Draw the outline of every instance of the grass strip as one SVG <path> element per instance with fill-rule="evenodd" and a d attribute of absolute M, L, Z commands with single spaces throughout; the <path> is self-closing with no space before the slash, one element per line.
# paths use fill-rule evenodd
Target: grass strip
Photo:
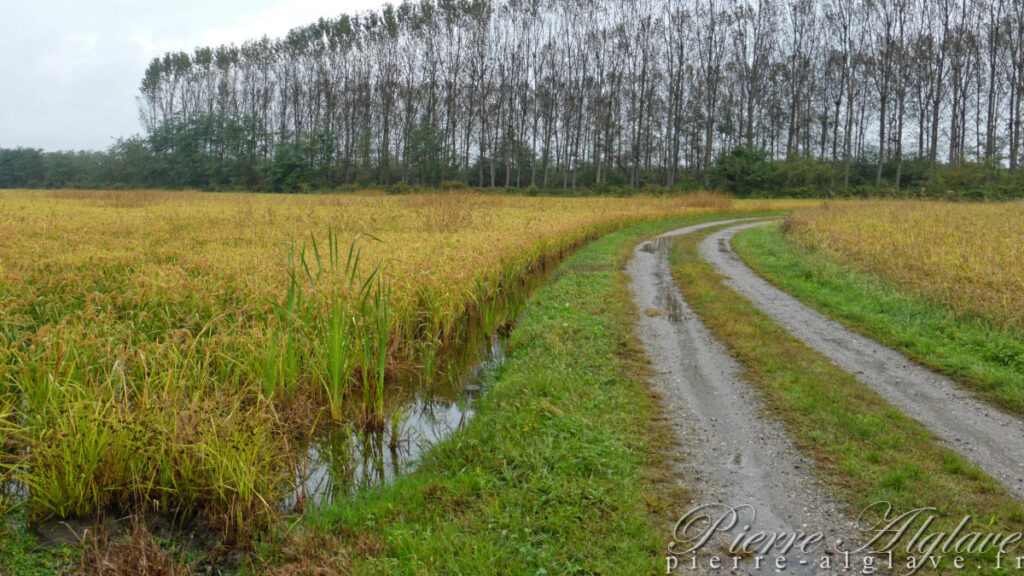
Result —
<path fill-rule="evenodd" d="M 264 558 L 281 569 L 310 567 L 301 541 L 335 535 L 329 559 L 322 553 L 316 563 L 358 574 L 599 574 L 652 573 L 660 569 L 669 519 L 658 515 L 675 509 L 681 498 L 667 474 L 663 454 L 667 454 L 672 432 L 657 419 L 658 405 L 644 378 L 646 365 L 632 332 L 636 314 L 621 267 L 637 242 L 655 233 L 699 221 L 726 217 L 721 214 L 643 225 L 610 234 L 589 244 L 568 258 L 528 302 L 508 342 L 509 358 L 476 406 L 477 414 L 468 425 L 430 452 L 417 471 L 383 490 L 364 493 L 356 499 L 309 512 L 298 537 L 264 550 Z"/>
<path fill-rule="evenodd" d="M 878 276 L 854 270 L 786 238 L 777 224 L 741 232 L 735 237 L 734 248 L 748 265 L 778 287 L 857 331 L 905 354 L 919 363 L 946 374 L 972 389 L 989 402 L 1019 414 L 1024 414 L 1024 334 L 977 315 L 959 314 L 947 305 L 915 295 Z"/>
<path fill-rule="evenodd" d="M 797 447 L 814 458 L 824 482 L 854 517 L 874 502 L 887 501 L 902 512 L 922 507 L 935 507 L 939 518 L 929 531 L 952 530 L 965 515 L 974 517 L 973 529 L 986 532 L 1019 532 L 1024 510 L 997 482 L 941 445 L 922 425 L 900 412 L 865 385 L 795 338 L 722 282 L 722 278 L 698 256 L 698 245 L 709 232 L 679 238 L 671 253 L 673 274 L 687 301 L 744 367 L 744 377 L 763 392 L 768 409 L 780 420 Z M 996 574 L 994 554 L 989 553 L 970 559 L 960 574 Z M 900 543 L 896 558 L 922 555 L 905 550 L 919 524 Z M 952 558 L 945 554 L 938 572 L 949 572 Z"/>

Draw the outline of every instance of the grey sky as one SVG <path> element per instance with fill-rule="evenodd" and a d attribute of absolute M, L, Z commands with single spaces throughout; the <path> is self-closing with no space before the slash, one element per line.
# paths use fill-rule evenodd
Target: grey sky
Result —
<path fill-rule="evenodd" d="M 325 17 L 379 8 L 384 0 L 171 0 L 155 1 L 103 0 L 0 0 L 0 147 L 26 146 L 51 150 L 107 148 L 116 138 L 140 132 L 135 97 L 145 69 L 151 59 L 168 51 L 183 50 L 190 52 L 197 46 L 237 43 L 264 35 L 281 36 L 291 28 Z"/>

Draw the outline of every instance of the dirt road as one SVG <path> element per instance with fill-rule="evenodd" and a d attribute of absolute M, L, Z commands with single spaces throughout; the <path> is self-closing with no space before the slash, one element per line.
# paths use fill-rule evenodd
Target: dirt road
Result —
<path fill-rule="evenodd" d="M 1020 498 L 1024 498 L 1024 422 L 979 400 L 947 378 L 919 366 L 901 354 L 846 328 L 771 285 L 746 266 L 733 251 L 731 241 L 735 234 L 761 222 L 738 225 L 712 234 L 701 244 L 701 255 L 727 279 L 727 283 L 791 333 L 875 390 L 888 401 L 910 416 L 920 421 L 949 447 L 996 478 Z"/>
<path fill-rule="evenodd" d="M 679 229 L 637 246 L 627 268 L 636 305 L 640 313 L 638 334 L 656 373 L 654 383 L 680 442 L 681 474 L 694 501 L 692 505 L 722 504 L 732 507 L 752 506 L 757 519 L 749 523 L 754 530 L 813 533 L 821 532 L 828 550 L 833 551 L 837 540 L 849 541 L 848 536 L 854 533 L 853 526 L 810 475 L 811 461 L 802 457 L 785 435 L 780 424 L 765 414 L 759 393 L 740 379 L 741 369 L 689 308 L 671 277 L 667 254 L 672 238 L 723 223 L 715 222 Z M 824 552 L 821 547 L 812 554 L 788 554 L 787 574 L 836 573 L 818 569 L 818 561 Z M 748 557 L 737 571 L 712 571 L 699 559 L 697 573 L 775 573 L 775 567 L 763 566 L 759 572 Z M 703 547 L 704 554 L 723 554 L 724 538 L 719 538 L 717 545 Z M 690 555 L 679 558 L 687 573 L 693 573 Z M 744 527 L 740 524 L 728 537 L 733 538 Z"/>

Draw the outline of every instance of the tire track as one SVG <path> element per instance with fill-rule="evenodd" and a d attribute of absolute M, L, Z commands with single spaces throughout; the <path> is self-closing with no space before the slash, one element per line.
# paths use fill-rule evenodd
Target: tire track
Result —
<path fill-rule="evenodd" d="M 839 572 L 819 569 L 818 559 L 831 553 L 833 563 L 842 560 L 835 552 L 837 541 L 847 541 L 856 529 L 811 476 L 812 461 L 803 457 L 785 435 L 781 424 L 766 416 L 759 393 L 740 379 L 741 368 L 687 305 L 673 280 L 667 254 L 672 238 L 737 220 L 704 223 L 679 229 L 638 245 L 627 267 L 634 299 L 640 313 L 637 332 L 654 369 L 653 384 L 661 396 L 663 406 L 681 444 L 678 450 L 683 462 L 680 470 L 696 505 L 718 504 L 733 507 L 751 506 L 756 514 L 756 520 L 743 519 L 755 530 L 788 533 L 823 533 L 824 542 L 810 554 L 788 553 L 785 574 L 818 574 Z M 697 571 L 692 569 L 690 554 L 679 557 L 681 573 L 735 574 L 776 572 L 770 552 L 760 570 L 756 570 L 750 557 L 745 559 L 739 570 L 711 570 L 699 558 Z M 726 546 L 744 526 L 740 526 L 701 549 L 703 555 L 723 554 L 726 562 L 731 562 Z M 688 510 L 678 510 L 681 517 Z"/>
<path fill-rule="evenodd" d="M 758 222 L 739 225 L 712 234 L 701 244 L 700 253 L 726 280 L 727 284 L 795 336 L 875 390 L 889 402 L 924 425 L 941 439 L 944 444 L 997 479 L 1019 498 L 1024 498 L 1024 421 L 981 401 L 946 377 L 923 368 L 900 353 L 855 332 L 809 307 L 794 297 L 773 286 L 744 264 L 732 248 L 731 239 L 740 231 L 766 223 Z"/>

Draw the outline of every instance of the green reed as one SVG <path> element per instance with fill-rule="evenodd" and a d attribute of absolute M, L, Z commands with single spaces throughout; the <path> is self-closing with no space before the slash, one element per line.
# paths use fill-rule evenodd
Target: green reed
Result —
<path fill-rule="evenodd" d="M 373 236 L 357 236 L 343 254 L 336 234 L 329 229 L 326 250 L 313 236 L 308 245 L 289 254 L 289 287 L 283 303 L 278 306 L 278 329 L 283 333 L 270 340 L 267 352 L 268 363 L 264 372 L 264 390 L 272 399 L 279 390 L 286 400 L 302 385 L 301 379 L 324 390 L 332 419 L 342 423 L 348 415 L 346 400 L 350 388 L 355 384 L 362 387 L 362 405 L 356 410 L 363 426 L 377 428 L 383 425 L 385 414 L 384 400 L 392 316 L 390 280 L 384 276 L 380 260 L 366 271 L 362 270 L 362 253 L 359 243 L 362 238 L 378 241 Z"/>

